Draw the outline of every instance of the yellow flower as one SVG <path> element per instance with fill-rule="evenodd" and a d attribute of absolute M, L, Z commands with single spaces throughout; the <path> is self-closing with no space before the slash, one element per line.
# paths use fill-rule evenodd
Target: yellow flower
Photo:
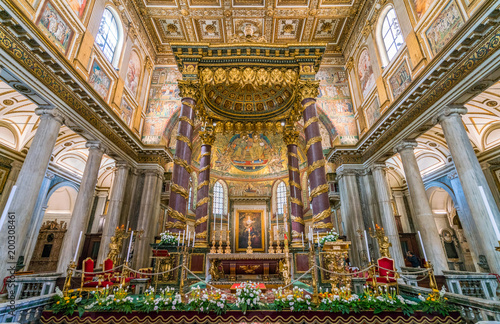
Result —
<path fill-rule="evenodd" d="M 70 300 L 66 301 L 66 304 L 70 302 L 68 301 Z"/>
<path fill-rule="evenodd" d="M 64 300 L 69 300 L 69 297 L 65 296 L 67 297 L 64 297 Z"/>
<path fill-rule="evenodd" d="M 76 299 L 76 296 L 72 296 L 71 299 Z"/>
<path fill-rule="evenodd" d="M 68 290 L 68 293 L 73 293 L 74 291 L 75 290 L 72 289 Z"/>
<path fill-rule="evenodd" d="M 58 300 L 56 304 L 60 304 L 60 300 L 59 302 Z"/>

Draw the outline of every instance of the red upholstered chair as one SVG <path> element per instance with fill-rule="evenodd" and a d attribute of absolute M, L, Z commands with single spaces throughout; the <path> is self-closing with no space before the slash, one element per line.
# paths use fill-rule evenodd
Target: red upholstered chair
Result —
<path fill-rule="evenodd" d="M 90 258 L 88 258 L 83 261 L 82 266 L 83 274 L 82 272 L 81 291 L 90 291 L 98 287 L 113 286 L 113 282 L 108 280 L 104 280 L 104 273 L 94 273 L 94 261 Z M 98 281 L 94 281 L 94 276 L 98 276 Z"/>
<path fill-rule="evenodd" d="M 399 295 L 398 282 L 397 283 L 398 275 L 395 266 L 395 261 L 390 258 L 384 257 L 378 259 L 377 262 L 378 268 L 377 266 L 378 273 L 375 278 L 374 282 L 376 287 L 373 287 L 378 289 L 379 286 L 385 286 L 387 291 L 391 285 L 396 287 L 396 291 Z"/>

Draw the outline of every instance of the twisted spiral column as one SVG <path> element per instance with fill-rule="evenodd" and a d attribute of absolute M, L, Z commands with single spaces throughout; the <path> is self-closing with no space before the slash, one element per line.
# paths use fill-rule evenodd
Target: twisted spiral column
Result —
<path fill-rule="evenodd" d="M 292 246 L 299 247 L 302 245 L 302 236 L 304 232 L 303 208 L 302 195 L 302 189 L 300 183 L 298 151 L 298 144 L 299 132 L 292 127 L 288 127 L 285 130 L 283 140 L 287 146 L 288 154 L 289 187 L 290 191 L 292 231 Z"/>
<path fill-rule="evenodd" d="M 298 85 L 299 95 L 303 111 L 304 127 L 304 131 L 306 139 L 306 150 L 308 165 L 308 176 L 310 184 L 310 198 L 312 202 L 314 228 L 321 233 L 333 228 L 330 215 L 330 205 L 328 195 L 328 187 L 325 170 L 325 161 L 322 150 L 321 137 L 319 126 L 319 121 L 316 106 L 316 98 L 318 94 L 319 81 L 301 80 Z"/>
<path fill-rule="evenodd" d="M 197 201 L 196 210 L 196 219 L 195 223 L 196 237 L 196 246 L 203 247 L 208 247 L 208 218 L 209 212 L 208 208 L 209 196 L 210 168 L 212 146 L 215 141 L 215 135 L 211 128 L 206 127 L 205 130 L 200 132 L 200 138 L 202 142 L 201 150 L 200 167 L 198 175 Z"/>
<path fill-rule="evenodd" d="M 172 177 L 172 182 L 168 213 L 169 216 L 166 225 L 172 232 L 179 231 L 185 228 L 187 207 L 189 195 L 189 182 L 191 171 L 192 145 L 192 136 L 194 128 L 195 108 L 196 102 L 199 95 L 199 85 L 197 81 L 187 80 L 182 80 L 177 84 L 180 90 L 181 102 L 181 110 L 180 114 L 176 147 Z"/>

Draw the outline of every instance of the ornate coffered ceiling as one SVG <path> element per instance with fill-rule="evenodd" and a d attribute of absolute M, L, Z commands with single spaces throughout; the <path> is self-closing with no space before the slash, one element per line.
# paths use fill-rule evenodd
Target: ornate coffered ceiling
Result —
<path fill-rule="evenodd" d="M 330 61 L 340 54 L 352 29 L 360 8 L 366 0 L 160 0 L 133 0 L 152 42 L 156 46 L 157 64 L 174 63 L 174 58 L 169 42 L 188 42 L 231 43 L 239 41 L 243 36 L 251 34 L 255 41 L 271 43 L 291 43 L 302 42 L 307 43 L 324 42 L 328 43 L 327 50 L 325 54 L 326 61 Z"/>

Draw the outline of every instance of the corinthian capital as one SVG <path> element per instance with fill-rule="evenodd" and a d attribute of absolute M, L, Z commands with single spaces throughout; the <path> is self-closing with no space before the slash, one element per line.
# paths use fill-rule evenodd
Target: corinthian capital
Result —
<path fill-rule="evenodd" d="M 311 98 L 314 99 L 319 95 L 319 81 L 311 80 L 299 80 L 297 89 L 298 91 L 298 98 L 301 102 L 305 99 Z"/>
<path fill-rule="evenodd" d="M 202 141 L 203 145 L 208 145 L 212 146 L 214 143 L 216 138 L 214 133 L 213 130 L 209 130 L 205 129 L 207 130 L 201 131 L 199 133 L 200 138 Z"/>
<path fill-rule="evenodd" d="M 195 100 L 196 102 L 200 95 L 200 86 L 198 80 L 180 80 L 178 81 L 178 85 L 180 92 L 180 97 L 183 98 L 190 98 Z"/>
<path fill-rule="evenodd" d="M 298 145 L 299 133 L 298 131 L 291 127 L 287 127 L 284 132 L 283 137 L 283 139 L 286 145 Z"/>

